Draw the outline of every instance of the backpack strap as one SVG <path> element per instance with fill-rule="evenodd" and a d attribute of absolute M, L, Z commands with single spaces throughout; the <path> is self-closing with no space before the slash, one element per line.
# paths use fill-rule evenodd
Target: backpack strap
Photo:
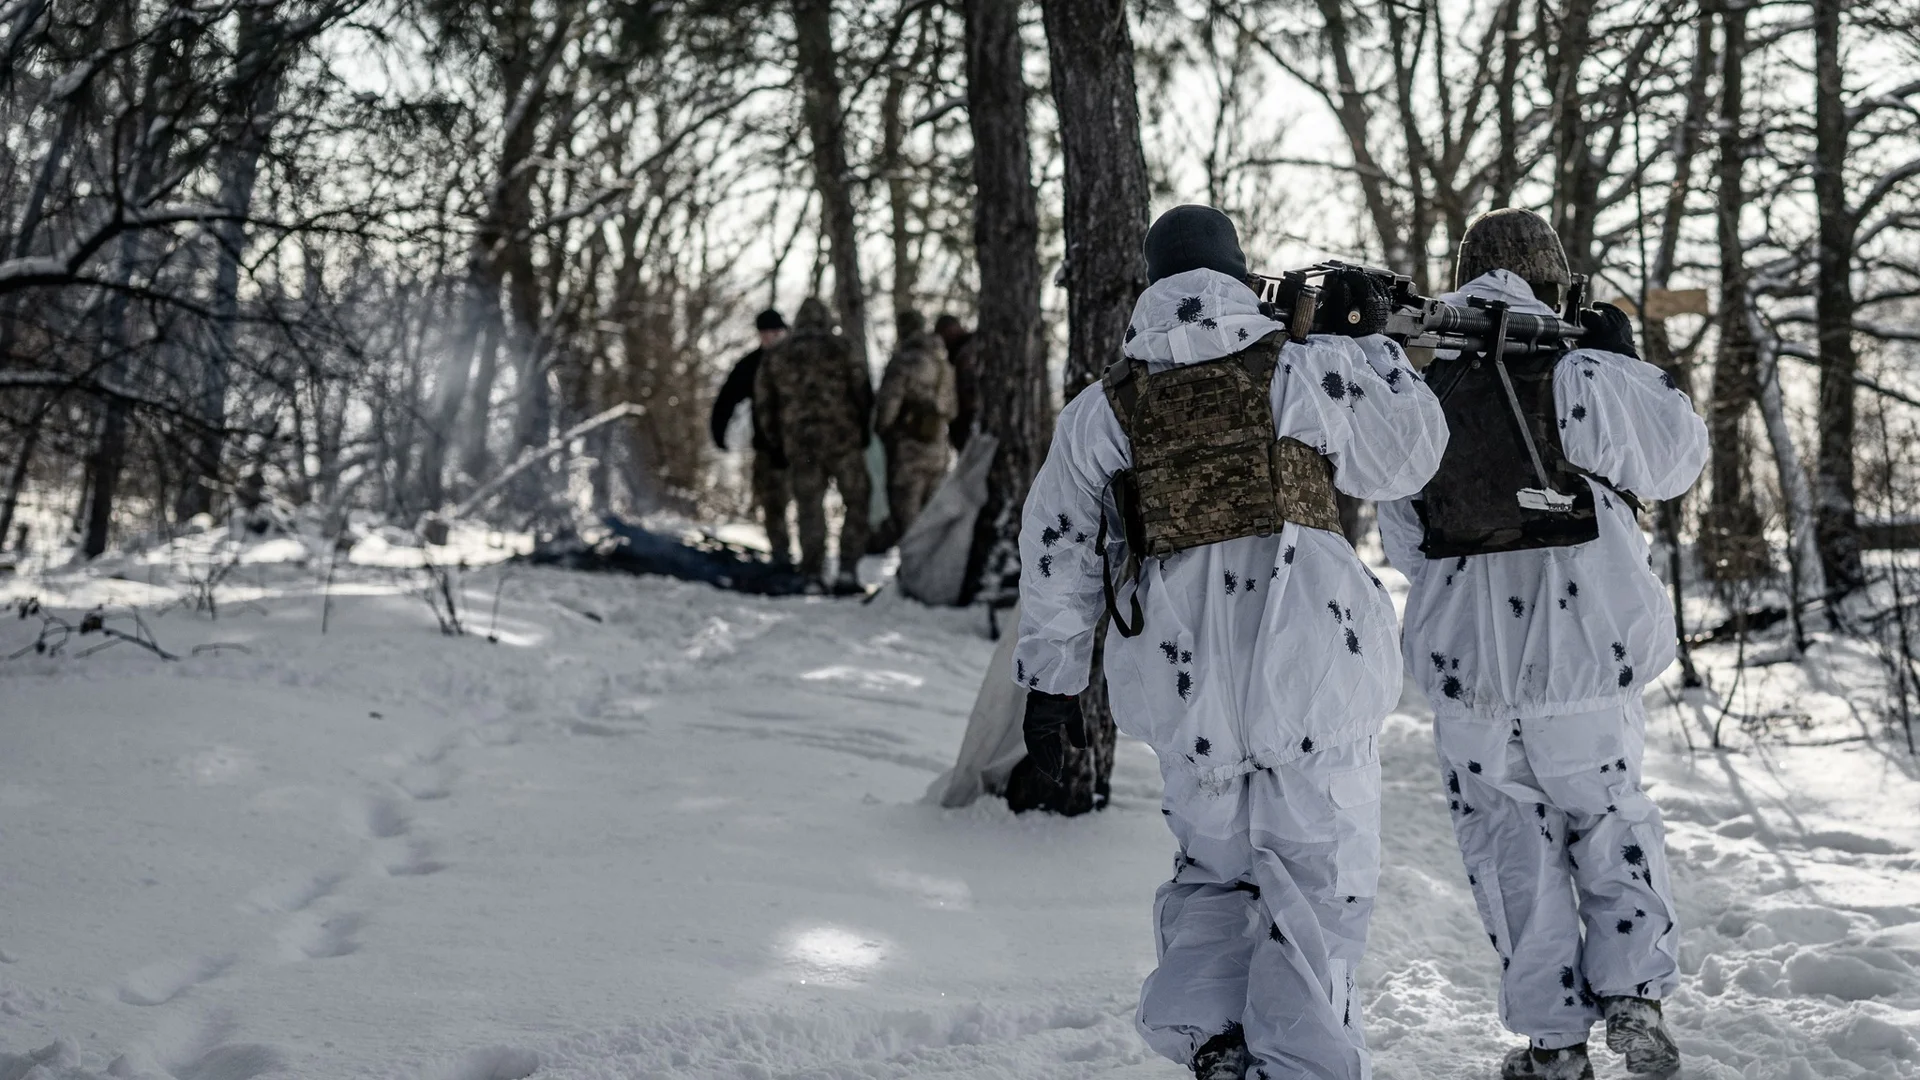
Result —
<path fill-rule="evenodd" d="M 1096 540 L 1102 563 L 1103 592 L 1107 611 L 1113 626 L 1125 638 L 1137 637 L 1144 628 L 1144 619 L 1137 588 L 1130 598 L 1131 616 L 1131 627 L 1118 610 L 1117 598 L 1108 551 L 1106 515 L 1102 512 Z"/>

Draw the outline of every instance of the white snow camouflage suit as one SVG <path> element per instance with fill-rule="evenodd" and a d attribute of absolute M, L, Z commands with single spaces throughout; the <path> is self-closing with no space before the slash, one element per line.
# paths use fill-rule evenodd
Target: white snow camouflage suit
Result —
<path fill-rule="evenodd" d="M 1432 560 L 1419 553 L 1423 530 L 1409 499 L 1378 507 L 1385 552 L 1412 582 L 1405 614 L 1404 652 L 1434 705 L 1437 748 L 1454 825 L 1481 916 L 1504 966 L 1499 1012 L 1504 1025 L 1546 1050 L 1586 1042 L 1602 996 L 1665 997 L 1677 984 L 1677 932 L 1659 811 L 1640 787 L 1645 716 L 1640 694 L 1674 659 L 1675 624 L 1633 510 L 1605 485 L 1592 484 L 1600 537 L 1582 545 Z M 1624 355 L 1576 348 L 1554 368 L 1555 405 L 1566 460 L 1646 500 L 1673 498 L 1685 492 L 1700 472 L 1708 450 L 1705 427 L 1686 397 L 1659 368 Z M 1459 295 L 1505 300 L 1515 311 L 1550 314 L 1517 276 L 1499 269 L 1467 284 Z"/>
<path fill-rule="evenodd" d="M 1352 979 L 1362 955 L 1379 872 L 1380 777 L 1375 738 L 1402 685 L 1393 607 L 1384 589 L 1339 534 L 1288 523 L 1276 535 L 1239 538 L 1145 561 L 1136 589 L 1146 621 L 1140 637 L 1106 636 L 1105 675 L 1118 727 L 1155 748 L 1165 780 L 1164 815 L 1180 846 L 1173 879 L 1158 891 L 1154 914 L 1160 965 L 1143 986 L 1137 1026 L 1154 1050 L 1185 1064 L 1202 1043 L 1236 1023 L 1245 1029 L 1252 1077 L 1361 1080 L 1371 1074 Z M 1068 404 L 1026 504 L 1022 528 L 1021 621 L 1013 675 L 1031 690 L 1074 695 L 1086 687 L 1095 629 L 1104 607 L 1098 528 L 1106 512 L 1111 536 L 1122 535 L 1106 491 L 1113 476 L 1130 465 L 1130 447 L 1098 383 Z M 1362 498 L 1396 498 L 1420 489 L 1437 466 L 1447 434 L 1436 399 L 1389 340 L 1317 337 L 1283 346 L 1270 391 L 1277 436 L 1299 439 L 1332 459 L 1338 489 Z M 1224 357 L 1281 328 L 1260 313 L 1250 288 L 1228 276 L 1202 269 L 1163 278 L 1138 300 L 1123 351 L 1157 369 Z"/>

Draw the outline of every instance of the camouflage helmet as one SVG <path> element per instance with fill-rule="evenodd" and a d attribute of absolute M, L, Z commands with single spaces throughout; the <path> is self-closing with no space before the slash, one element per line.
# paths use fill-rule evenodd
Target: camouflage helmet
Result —
<path fill-rule="evenodd" d="M 1506 269 L 1527 282 L 1540 299 L 1557 308 L 1566 288 L 1573 282 L 1565 251 L 1551 224 L 1540 215 L 1522 208 L 1498 208 L 1480 216 L 1464 233 L 1456 261 L 1455 284 L 1456 289 L 1496 269 Z"/>
<path fill-rule="evenodd" d="M 833 330 L 833 317 L 826 305 L 816 297 L 808 297 L 801 305 L 796 314 L 793 331 L 800 333 L 827 334 Z"/>

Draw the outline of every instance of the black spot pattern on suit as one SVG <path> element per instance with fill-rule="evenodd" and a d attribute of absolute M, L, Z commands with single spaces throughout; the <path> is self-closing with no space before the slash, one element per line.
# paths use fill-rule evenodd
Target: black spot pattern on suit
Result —
<path fill-rule="evenodd" d="M 1536 803 L 1535 807 L 1536 817 L 1543 820 L 1546 816 L 1546 805 L 1543 803 Z"/>
<path fill-rule="evenodd" d="M 1192 691 L 1192 680 L 1190 672 L 1181 669 L 1176 676 L 1176 692 L 1183 701 L 1189 699 Z"/>
<path fill-rule="evenodd" d="M 1323 378 L 1321 385 L 1323 389 L 1331 399 L 1338 401 L 1343 399 L 1347 392 L 1347 382 L 1336 372 L 1328 372 Z"/>
<path fill-rule="evenodd" d="M 1137 335 L 1138 331 L 1133 327 L 1129 325 L 1123 338 L 1125 342 L 1131 342 Z"/>
<path fill-rule="evenodd" d="M 1182 298 L 1176 309 L 1176 316 L 1182 323 L 1194 323 L 1202 317 L 1204 307 L 1202 299 L 1196 295 Z"/>
<path fill-rule="evenodd" d="M 1430 653 L 1429 659 L 1433 664 L 1436 671 L 1444 673 L 1446 669 L 1446 658 L 1444 654 L 1437 651 Z"/>
<path fill-rule="evenodd" d="M 1460 783 L 1458 778 L 1457 771 L 1450 770 L 1448 774 L 1447 785 L 1449 792 L 1455 795 L 1460 794 Z"/>
<path fill-rule="evenodd" d="M 1042 543 L 1044 547 L 1051 548 L 1057 544 L 1062 537 L 1061 532 L 1050 526 L 1042 530 L 1040 537 Z"/>
<path fill-rule="evenodd" d="M 1570 411 L 1571 418 L 1576 421 L 1584 421 L 1587 415 L 1587 411 L 1584 405 L 1575 404 Z"/>
<path fill-rule="evenodd" d="M 1268 935 L 1270 940 L 1284 946 L 1287 944 L 1287 939 L 1276 922 L 1271 922 Z"/>
<path fill-rule="evenodd" d="M 1059 531 L 1064 534 L 1073 530 L 1073 523 L 1070 517 L 1064 513 L 1057 514 L 1056 520 Z"/>
<path fill-rule="evenodd" d="M 1309 737 L 1304 737 L 1300 745 L 1300 751 L 1304 754 L 1313 752 L 1314 746 L 1313 740 Z"/>
<path fill-rule="evenodd" d="M 1671 390 L 1678 390 L 1677 384 L 1671 373 L 1664 371 L 1660 373 L 1660 380 L 1664 387 Z"/>
<path fill-rule="evenodd" d="M 1223 572 L 1225 591 L 1227 595 L 1232 595 L 1237 589 L 1239 581 L 1237 575 L 1230 570 Z"/>
<path fill-rule="evenodd" d="M 1622 688 L 1627 688 L 1632 685 L 1634 677 L 1634 668 L 1630 665 L 1622 665 L 1619 671 L 1617 679 L 1618 686 Z"/>
<path fill-rule="evenodd" d="M 1211 745 L 1209 740 L 1204 737 L 1197 737 L 1194 744 L 1194 750 L 1197 755 L 1204 756 L 1209 756 Z"/>
<path fill-rule="evenodd" d="M 1579 587 L 1576 582 L 1569 580 L 1566 584 L 1565 591 L 1569 597 L 1577 597 L 1579 594 Z"/>
<path fill-rule="evenodd" d="M 1364 388 L 1360 384 L 1349 382 L 1345 386 L 1350 399 L 1355 402 L 1364 398 L 1365 394 Z"/>
<path fill-rule="evenodd" d="M 1482 773 L 1483 767 L 1479 762 L 1470 760 L 1468 763 L 1468 769 L 1470 773 L 1478 775 Z"/>
<path fill-rule="evenodd" d="M 1354 630 L 1350 627 L 1345 629 L 1345 633 L 1346 645 L 1349 652 L 1354 655 L 1360 655 L 1362 651 L 1361 644 Z"/>
<path fill-rule="evenodd" d="M 1247 341 L 1250 335 L 1245 328 L 1240 328 L 1236 330 L 1236 338 L 1240 341 Z"/>
<path fill-rule="evenodd" d="M 1397 392 L 1399 388 L 1399 384 L 1404 372 L 1402 368 L 1396 367 L 1391 369 L 1384 378 L 1390 388 Z"/>
<path fill-rule="evenodd" d="M 1619 642 L 1614 642 L 1611 646 L 1612 653 L 1616 661 L 1624 661 L 1626 657 L 1626 649 L 1623 643 Z"/>
<path fill-rule="evenodd" d="M 1634 930 L 1635 926 L 1634 922 L 1629 919 L 1620 919 L 1616 925 L 1616 932 L 1620 934 L 1629 934 Z"/>
<path fill-rule="evenodd" d="M 1200 325 L 1205 329 L 1211 331 L 1218 329 L 1218 324 L 1216 320 L 1212 318 L 1201 319 Z"/>
<path fill-rule="evenodd" d="M 1327 608 L 1336 620 L 1342 620 L 1342 609 L 1338 602 L 1334 600 L 1330 600 L 1326 605 Z"/>
<path fill-rule="evenodd" d="M 1294 545 L 1289 545 L 1283 550 L 1282 559 L 1285 564 L 1291 565 L 1294 560 L 1296 549 Z"/>
<path fill-rule="evenodd" d="M 1191 664 L 1193 656 L 1192 652 L 1184 650 L 1181 653 L 1181 658 L 1180 662 L 1183 664 Z"/>
<path fill-rule="evenodd" d="M 1161 642 L 1159 647 L 1165 657 L 1170 664 L 1178 664 L 1179 650 L 1176 642 L 1170 640 Z"/>
<path fill-rule="evenodd" d="M 1051 577 L 1053 558 L 1051 555 L 1042 555 L 1038 561 L 1037 565 L 1042 577 Z"/>
<path fill-rule="evenodd" d="M 1615 763 L 1617 769 L 1623 772 L 1626 771 L 1627 767 L 1626 763 L 1623 758 L 1617 758 Z"/>
<path fill-rule="evenodd" d="M 1442 693 L 1448 698 L 1457 700 L 1463 696 L 1464 687 L 1460 680 L 1455 675 L 1447 675 L 1444 679 L 1442 685 Z"/>
<path fill-rule="evenodd" d="M 1563 988 L 1571 990 L 1575 988 L 1576 982 L 1575 975 L 1571 966 L 1562 966 L 1560 973 L 1560 981 Z"/>
<path fill-rule="evenodd" d="M 1516 618 L 1524 617 L 1526 610 L 1526 606 L 1523 600 L 1517 596 L 1509 596 L 1508 602 L 1513 614 Z"/>
<path fill-rule="evenodd" d="M 1016 659 L 1016 680 L 1023 684 L 1026 682 L 1026 671 L 1023 660 Z"/>

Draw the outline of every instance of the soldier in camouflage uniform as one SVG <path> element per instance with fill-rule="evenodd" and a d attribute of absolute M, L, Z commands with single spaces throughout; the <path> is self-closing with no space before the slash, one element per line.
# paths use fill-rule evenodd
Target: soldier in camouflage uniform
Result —
<path fill-rule="evenodd" d="M 1209 1080 L 1255 1077 L 1367 1080 L 1370 1069 L 1353 975 L 1362 958 L 1379 875 L 1380 771 L 1375 738 L 1402 685 L 1394 609 L 1387 592 L 1340 534 L 1334 490 L 1367 499 L 1400 498 L 1426 485 L 1448 437 L 1439 403 L 1395 344 L 1382 337 L 1292 340 L 1256 299 L 1231 222 L 1216 209 L 1188 206 L 1167 212 L 1146 236 L 1147 289 L 1137 302 L 1115 370 L 1067 404 L 1025 505 L 1021 534 L 1021 618 L 1012 676 L 1028 689 L 1024 734 L 1038 772 L 1059 777 L 1066 743 L 1091 742 L 1082 702 L 1103 611 L 1113 610 L 1103 669 L 1117 728 L 1152 745 L 1164 776 L 1163 815 L 1179 844 L 1172 878 L 1156 896 L 1157 966 L 1144 985 L 1136 1024 L 1152 1048 Z M 1132 555 L 1140 571 L 1108 599 L 1102 578 Z M 1129 540 L 1114 552 L 1115 520 Z"/>
<path fill-rule="evenodd" d="M 897 344 L 881 380 L 875 412 L 875 429 L 885 445 L 887 461 L 887 486 L 895 536 L 904 535 L 949 468 L 948 427 L 957 412 L 954 371 L 944 357 L 940 341 L 925 331 L 924 319 L 919 312 L 907 311 L 897 316 Z"/>
<path fill-rule="evenodd" d="M 863 453 L 869 438 L 873 393 L 868 373 L 857 364 L 849 344 L 835 329 L 825 304 L 811 297 L 800 307 L 790 336 L 768 351 L 756 376 L 754 399 L 769 438 L 789 462 L 791 488 L 797 507 L 802 573 L 824 586 L 826 523 L 823 499 L 831 481 L 846 506 L 839 540 L 840 566 L 834 589 L 838 592 L 859 591 L 855 568 L 868 543 L 871 485 Z"/>

